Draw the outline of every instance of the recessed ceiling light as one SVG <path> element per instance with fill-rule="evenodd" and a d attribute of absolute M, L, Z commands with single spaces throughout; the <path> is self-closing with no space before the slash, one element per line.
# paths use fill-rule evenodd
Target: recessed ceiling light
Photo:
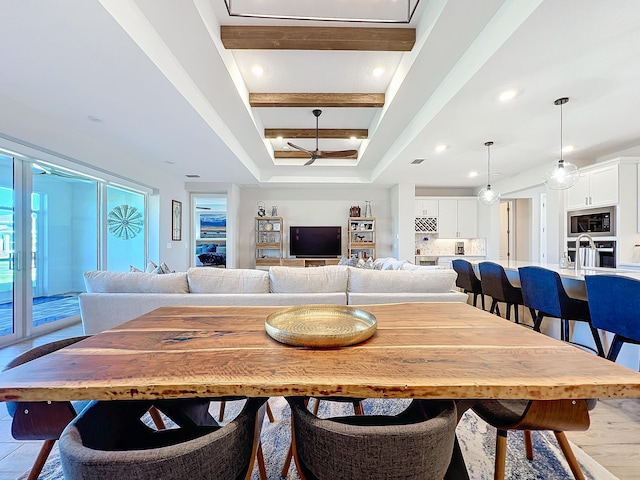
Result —
<path fill-rule="evenodd" d="M 283 148 L 286 150 L 290 149 L 291 148 L 287 145 L 286 144 Z"/>
<path fill-rule="evenodd" d="M 382 67 L 378 67 L 374 68 L 373 72 L 372 72 L 374 76 L 378 77 L 382 75 L 385 71 L 386 70 Z"/>
<path fill-rule="evenodd" d="M 437 145 L 434 150 L 436 151 L 434 152 L 440 153 L 447 149 L 448 148 L 447 145 L 441 144 L 439 145 Z"/>
<path fill-rule="evenodd" d="M 512 99 L 516 96 L 518 92 L 514 89 L 510 89 L 503 92 L 499 95 L 499 100 L 504 102 L 508 101 Z"/>
<path fill-rule="evenodd" d="M 350 139 L 353 143 L 355 141 L 358 139 L 354 136 L 351 136 Z"/>
<path fill-rule="evenodd" d="M 166 164 L 173 165 L 176 163 L 172 161 L 165 161 Z"/>
<path fill-rule="evenodd" d="M 102 119 L 96 116 L 89 115 L 91 116 L 87 116 L 87 119 L 91 121 L 91 122 L 98 123 L 102 123 L 103 121 Z"/>
<path fill-rule="evenodd" d="M 477 177 L 479 174 L 480 173 L 476 171 L 472 171 L 468 173 L 468 177 L 470 178 Z"/>
<path fill-rule="evenodd" d="M 281 141 L 283 140 L 283 137 L 282 136 L 278 136 L 276 139 L 276 140 Z"/>
<path fill-rule="evenodd" d="M 566 153 L 569 152 L 573 151 L 576 148 L 572 145 L 567 145 L 562 148 L 562 152 Z"/>
<path fill-rule="evenodd" d="M 251 69 L 252 73 L 258 77 L 263 75 L 264 71 L 263 67 L 262 67 L 259 65 L 254 65 Z"/>
<path fill-rule="evenodd" d="M 410 164 L 414 165 L 418 165 L 425 161 L 425 159 L 415 159 L 411 161 Z"/>
<path fill-rule="evenodd" d="M 186 174 L 185 176 L 188 178 L 200 178 L 200 175 L 196 174 Z"/>

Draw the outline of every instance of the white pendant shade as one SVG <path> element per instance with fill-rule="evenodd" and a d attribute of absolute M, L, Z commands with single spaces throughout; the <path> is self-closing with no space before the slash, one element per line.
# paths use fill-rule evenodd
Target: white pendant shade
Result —
<path fill-rule="evenodd" d="M 547 187 L 554 190 L 562 190 L 570 188 L 578 182 L 579 178 L 579 170 L 575 165 L 564 161 L 562 156 L 563 150 L 563 127 L 562 106 L 569 101 L 568 96 L 555 100 L 554 104 L 560 106 L 560 159 L 555 167 L 546 172 L 544 179 Z"/>
<path fill-rule="evenodd" d="M 493 142 L 487 142 L 484 144 L 487 148 L 488 157 L 487 162 L 487 186 L 481 190 L 478 194 L 478 198 L 479 202 L 485 205 L 492 205 L 499 201 L 500 197 L 500 193 L 493 189 L 490 184 L 491 177 L 490 166 L 490 148 Z"/>
<path fill-rule="evenodd" d="M 556 190 L 568 189 L 577 183 L 579 179 L 579 170 L 574 164 L 561 160 L 560 160 L 557 165 L 545 174 L 545 182 L 548 188 Z"/>

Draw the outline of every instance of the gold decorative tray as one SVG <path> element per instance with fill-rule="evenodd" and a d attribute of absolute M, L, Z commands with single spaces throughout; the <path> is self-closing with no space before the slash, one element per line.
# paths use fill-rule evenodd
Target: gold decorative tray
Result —
<path fill-rule="evenodd" d="M 269 315 L 265 321 L 265 327 L 268 334 L 277 341 L 290 345 L 320 348 L 327 348 L 351 345 L 364 341 L 375 333 L 377 320 L 374 315 L 362 309 L 341 305 L 301 305 L 280 310 Z"/>

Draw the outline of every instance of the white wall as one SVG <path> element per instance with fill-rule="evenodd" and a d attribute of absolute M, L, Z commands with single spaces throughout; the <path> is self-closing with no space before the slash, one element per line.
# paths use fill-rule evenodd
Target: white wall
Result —
<path fill-rule="evenodd" d="M 278 205 L 278 215 L 283 217 L 284 229 L 283 241 L 284 245 L 284 255 L 288 257 L 289 227 L 293 225 L 328 226 L 338 225 L 343 227 L 343 242 L 342 249 L 343 255 L 347 255 L 347 237 L 346 232 L 349 215 L 349 208 L 354 205 L 359 205 L 364 213 L 365 200 L 372 200 L 372 213 L 376 220 L 376 256 L 391 256 L 394 248 L 393 227 L 394 219 L 390 189 L 353 186 L 310 186 L 306 188 L 240 188 L 240 199 L 237 218 L 239 224 L 238 253 L 238 268 L 253 268 L 255 264 L 255 255 L 254 220 L 257 213 L 257 202 L 263 201 L 269 214 L 273 205 Z"/>

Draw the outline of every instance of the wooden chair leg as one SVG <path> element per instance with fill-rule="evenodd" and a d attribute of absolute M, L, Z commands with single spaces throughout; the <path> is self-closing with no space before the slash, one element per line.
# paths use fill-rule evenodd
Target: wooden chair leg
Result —
<path fill-rule="evenodd" d="M 148 412 L 157 429 L 160 430 L 165 430 L 166 426 L 159 411 L 156 407 L 153 406 L 149 408 Z"/>
<path fill-rule="evenodd" d="M 288 473 L 292 459 L 293 455 L 292 449 L 292 445 L 290 444 L 281 473 L 281 477 L 284 478 L 288 475 Z"/>
<path fill-rule="evenodd" d="M 267 476 L 265 462 L 263 453 L 262 444 L 260 441 L 258 444 L 257 454 L 257 458 L 259 474 L 260 480 L 267 480 Z"/>
<path fill-rule="evenodd" d="M 270 423 L 274 423 L 275 421 L 275 419 L 272 411 L 269 405 L 268 401 L 267 400 L 266 407 L 266 413 L 269 419 Z"/>
<path fill-rule="evenodd" d="M 582 472 L 574 454 L 571 448 L 564 432 L 554 431 L 555 436 L 562 451 L 576 480 L 586 480 Z"/>
<path fill-rule="evenodd" d="M 522 433 L 524 433 L 524 437 L 525 449 L 527 459 L 532 460 L 533 460 L 533 448 L 532 433 L 530 430 L 526 430 Z"/>
<path fill-rule="evenodd" d="M 507 431 L 503 430 L 498 430 L 496 440 L 495 467 L 494 476 L 494 480 L 504 480 L 505 474 L 506 455 L 507 445 Z"/>
<path fill-rule="evenodd" d="M 224 418 L 225 409 L 226 405 L 226 401 L 222 401 L 220 402 L 219 415 L 219 422 L 223 422 Z"/>
<path fill-rule="evenodd" d="M 56 440 L 50 440 L 45 440 L 33 465 L 28 477 L 28 480 L 37 480 L 43 468 L 54 445 Z"/>

